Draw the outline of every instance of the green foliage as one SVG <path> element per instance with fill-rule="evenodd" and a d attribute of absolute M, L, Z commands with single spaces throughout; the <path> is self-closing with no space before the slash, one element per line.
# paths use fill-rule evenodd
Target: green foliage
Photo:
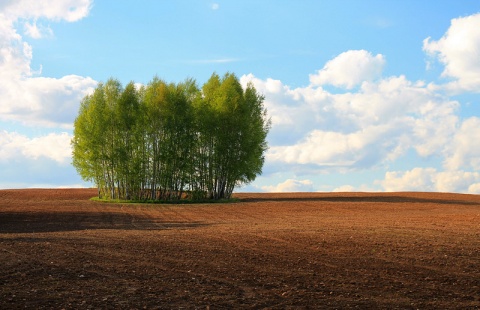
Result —
<path fill-rule="evenodd" d="M 253 181 L 261 172 L 264 162 L 264 153 L 267 148 L 266 137 L 271 126 L 263 104 L 264 99 L 250 83 L 244 91 L 235 74 L 226 73 L 222 78 L 214 73 L 200 90 L 192 79 L 176 84 L 168 84 L 155 76 L 147 85 L 137 89 L 132 81 L 124 88 L 116 79 L 110 79 L 104 84 L 100 83 L 92 94 L 83 98 L 74 126 L 73 151 L 73 164 L 82 178 L 87 181 L 92 181 L 98 186 L 100 199 L 147 201 L 201 201 L 207 199 L 229 199 L 235 187 Z"/>

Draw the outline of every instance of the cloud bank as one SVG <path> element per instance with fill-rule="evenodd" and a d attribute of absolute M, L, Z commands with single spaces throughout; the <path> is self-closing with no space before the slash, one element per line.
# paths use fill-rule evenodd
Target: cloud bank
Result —
<path fill-rule="evenodd" d="M 46 20 L 74 22 L 88 15 L 91 5 L 91 1 L 84 0 L 78 1 L 51 1 L 47 2 L 30 0 L 31 1 L 5 1 L 0 8 L 0 81 L 0 95 L 2 102 L 0 109 L 0 120 L 20 122 L 25 125 L 32 126 L 55 127 L 70 128 L 78 108 L 79 102 L 84 95 L 92 90 L 96 83 L 92 78 L 73 75 L 65 76 L 59 79 L 38 76 L 42 73 L 31 69 L 32 49 L 15 27 L 17 23 L 24 23 L 24 35 L 37 39 L 53 33 L 50 28 L 40 25 L 38 20 Z"/>
<path fill-rule="evenodd" d="M 268 192 L 311 192 L 315 191 L 314 189 L 313 182 L 309 180 L 301 180 L 287 179 L 287 180 L 275 186 L 264 186 L 263 185 L 262 190 Z"/>
<path fill-rule="evenodd" d="M 27 159 L 37 159 L 46 158 L 54 161 L 60 164 L 70 164 L 71 152 L 70 143 L 72 136 L 65 132 L 60 134 L 53 133 L 43 136 L 32 138 L 16 133 L 10 133 L 6 131 L 2 131 L 0 134 L 0 162 L 5 162 L 22 158 Z"/>
<path fill-rule="evenodd" d="M 437 60 L 445 67 L 441 76 L 452 80 L 444 86 L 451 91 L 456 93 L 464 91 L 476 92 L 480 92 L 480 13 L 474 15 L 453 19 L 447 32 L 438 40 L 432 40 L 430 37 L 425 39 L 423 43 L 423 48 L 426 53 L 435 60 Z"/>
<path fill-rule="evenodd" d="M 0 97 L 2 101 L 0 105 L 0 168 L 4 180 L 8 180 L 8 184 L 0 184 L 0 188 L 8 187 L 51 186 L 58 184 L 68 184 L 73 187 L 81 184 L 70 165 L 71 157 L 70 141 L 72 136 L 65 132 L 59 133 L 53 129 L 71 129 L 81 99 L 95 87 L 96 83 L 92 78 L 73 75 L 56 78 L 45 77 L 31 68 L 32 48 L 25 40 L 25 36 L 35 39 L 54 36 L 50 26 L 43 24 L 49 21 L 60 21 L 75 22 L 87 16 L 92 4 L 91 0 L 54 0 L 50 1 L 22 0 L 0 1 Z M 10 132 L 2 128 L 2 122 L 16 123 L 27 127 L 44 128 L 43 133 L 35 137 L 28 137 L 14 131 Z M 23 29 L 23 33 L 18 31 Z"/>
<path fill-rule="evenodd" d="M 448 77 L 444 84 L 427 83 L 423 81 L 412 81 L 403 75 L 393 76 L 383 76 L 383 69 L 386 63 L 386 57 L 380 54 L 374 55 L 364 50 L 352 50 L 344 52 L 327 62 L 322 68 L 310 76 L 310 84 L 305 87 L 292 88 L 278 80 L 270 79 L 262 80 L 252 74 L 241 76 L 242 83 L 252 82 L 266 97 L 265 104 L 274 123 L 269 138 L 270 148 L 266 156 L 268 172 L 280 169 L 296 171 L 295 179 L 302 179 L 303 184 L 291 179 L 277 185 L 264 187 L 265 190 L 290 190 L 299 184 L 314 185 L 304 177 L 320 173 L 344 173 L 379 168 L 387 170 L 384 180 L 376 180 L 377 189 L 386 191 L 421 190 L 467 192 L 477 192 L 480 187 L 478 173 L 471 171 L 480 169 L 480 147 L 474 142 L 480 139 L 480 119 L 473 117 L 461 119 L 459 115 L 461 103 L 451 98 L 452 91 L 458 93 L 478 92 L 480 85 L 480 14 L 452 20 L 451 26 L 442 38 L 437 41 L 428 38 L 423 41 L 423 48 L 428 56 L 437 60 L 445 67 L 441 77 Z M 389 171 L 388 167 L 395 164 L 397 160 L 405 160 L 412 151 L 416 157 L 426 160 L 438 157 L 443 164 L 442 169 L 417 167 L 407 171 Z M 337 87 L 334 92 L 328 90 L 328 84 Z M 342 189 L 351 190 L 355 188 L 347 184 Z"/>

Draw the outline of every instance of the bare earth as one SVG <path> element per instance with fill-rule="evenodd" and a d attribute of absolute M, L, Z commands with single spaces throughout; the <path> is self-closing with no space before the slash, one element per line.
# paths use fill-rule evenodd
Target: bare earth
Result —
<path fill-rule="evenodd" d="M 20 308 L 41 309 L 261 309 L 480 309 L 480 197 L 475 195 L 424 193 L 332 193 L 236 194 L 241 202 L 226 204 L 175 205 L 108 204 L 88 200 L 97 193 L 90 189 L 0 190 L 0 309 Z"/>

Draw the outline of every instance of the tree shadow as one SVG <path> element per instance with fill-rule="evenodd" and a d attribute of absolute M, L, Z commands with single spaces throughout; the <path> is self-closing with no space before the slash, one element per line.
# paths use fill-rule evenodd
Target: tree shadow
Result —
<path fill-rule="evenodd" d="M 402 196 L 390 195 L 355 196 L 353 195 L 332 196 L 322 197 L 269 197 L 268 196 L 262 197 L 260 195 L 255 197 L 242 198 L 239 200 L 246 202 L 258 202 L 262 201 L 289 202 L 314 201 L 323 202 L 332 202 L 355 203 L 362 203 L 366 202 L 373 203 L 417 203 L 424 204 L 428 203 L 450 205 L 461 205 L 480 206 L 480 202 L 470 201 L 435 198 L 426 198 Z"/>
<path fill-rule="evenodd" d="M 0 212 L 0 233 L 64 232 L 71 231 L 108 229 L 117 230 L 156 230 L 179 229 L 187 229 L 207 226 L 208 224 L 201 222 L 184 222 L 158 221 L 157 219 L 148 217 L 131 214 L 108 212 L 103 213 L 99 212 L 95 213 L 89 212 L 34 212 L 30 213 L 20 212 Z"/>

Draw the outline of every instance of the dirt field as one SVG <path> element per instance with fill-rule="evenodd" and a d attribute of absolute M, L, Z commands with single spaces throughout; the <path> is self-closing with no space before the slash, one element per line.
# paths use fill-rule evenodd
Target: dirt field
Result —
<path fill-rule="evenodd" d="M 0 309 L 20 308 L 43 309 L 299 309 L 480 309 L 480 197 L 473 195 L 422 193 L 347 193 L 237 194 L 241 202 L 229 204 L 164 205 L 105 204 L 88 200 L 95 195 L 95 190 L 79 189 L 60 189 L 56 190 L 0 190 Z"/>

